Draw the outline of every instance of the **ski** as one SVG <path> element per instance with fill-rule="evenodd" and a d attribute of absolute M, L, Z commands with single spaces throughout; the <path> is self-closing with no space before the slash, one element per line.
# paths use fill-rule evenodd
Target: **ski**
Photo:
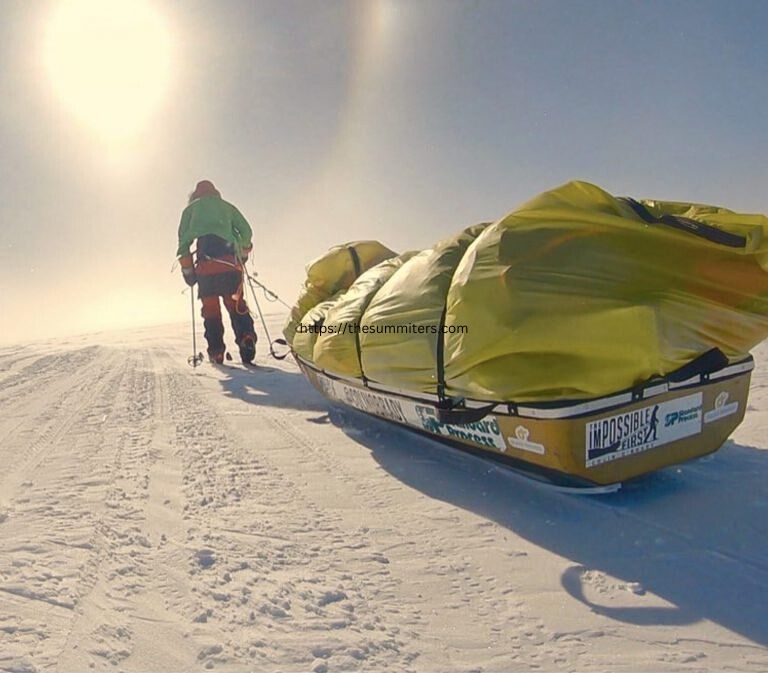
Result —
<path fill-rule="evenodd" d="M 524 461 L 507 456 L 494 454 L 468 447 L 464 444 L 443 439 L 441 443 L 448 446 L 452 450 L 467 453 L 489 463 L 494 471 L 507 477 L 516 478 L 543 488 L 549 491 L 573 495 L 606 495 L 618 492 L 622 487 L 622 481 L 603 485 L 590 482 L 573 475 L 569 475 L 529 464 Z M 426 434 L 418 430 L 414 430 L 420 434 Z"/>
<path fill-rule="evenodd" d="M 273 368 L 251 362 L 252 363 L 235 362 L 231 356 L 220 363 L 209 360 L 209 364 L 215 368 L 220 369 L 225 369 L 244 370 L 256 372 L 267 372 L 269 373 L 277 371 Z"/>
<path fill-rule="evenodd" d="M 561 484 L 554 480 L 543 478 L 539 475 L 531 473 L 526 470 L 520 469 L 506 463 L 504 468 L 497 468 L 499 472 L 514 478 L 518 478 L 542 487 L 547 490 L 560 493 L 572 495 L 605 495 L 615 493 L 621 490 L 622 486 L 622 482 L 618 482 L 606 485 L 582 484 Z"/>

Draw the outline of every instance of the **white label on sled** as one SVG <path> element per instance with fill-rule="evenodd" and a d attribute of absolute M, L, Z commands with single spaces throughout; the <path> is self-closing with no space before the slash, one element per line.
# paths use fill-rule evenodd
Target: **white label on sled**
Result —
<path fill-rule="evenodd" d="M 739 404 L 738 401 L 727 404 L 729 393 L 723 390 L 716 398 L 714 408 L 704 414 L 704 422 L 707 423 L 713 422 L 737 412 Z"/>
<path fill-rule="evenodd" d="M 492 415 L 473 423 L 463 424 L 448 424 L 439 422 L 435 408 L 416 404 L 412 408 L 406 408 L 406 412 L 415 410 L 416 416 L 408 420 L 417 427 L 433 434 L 444 436 L 450 439 L 469 441 L 479 446 L 494 447 L 502 451 L 506 451 L 506 446 L 498 425 L 497 419 Z"/>
<path fill-rule="evenodd" d="M 337 381 L 319 379 L 320 384 L 327 395 L 362 411 L 378 416 L 406 424 L 408 420 L 405 415 L 400 401 L 368 390 L 347 385 Z"/>
<path fill-rule="evenodd" d="M 702 393 L 696 393 L 688 396 L 655 404 L 587 423 L 586 428 L 586 467 L 592 467 L 672 442 L 702 432 Z"/>

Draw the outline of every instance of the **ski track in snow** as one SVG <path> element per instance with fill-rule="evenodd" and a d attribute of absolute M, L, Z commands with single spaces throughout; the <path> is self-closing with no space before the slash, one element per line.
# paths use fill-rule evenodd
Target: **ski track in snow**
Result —
<path fill-rule="evenodd" d="M 768 347 L 760 346 L 747 419 L 726 447 L 713 456 L 636 481 L 615 496 L 567 496 L 527 482 L 494 465 L 354 411 L 333 407 L 311 388 L 289 360 L 267 363 L 260 344 L 262 368 L 187 366 L 187 332 L 181 324 L 0 349 L 0 672 L 42 671 L 420 671 L 451 672 L 529 670 L 632 671 L 768 670 L 768 516 L 766 432 L 768 425 Z M 277 333 L 281 316 L 269 321 Z"/>

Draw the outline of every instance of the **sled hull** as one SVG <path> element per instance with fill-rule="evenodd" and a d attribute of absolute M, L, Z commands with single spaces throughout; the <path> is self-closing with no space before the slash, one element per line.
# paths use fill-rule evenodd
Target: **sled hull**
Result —
<path fill-rule="evenodd" d="M 297 356 L 297 362 L 307 378 L 326 397 L 377 417 L 398 423 L 454 445 L 506 462 L 528 466 L 534 472 L 563 476 L 586 484 L 609 485 L 712 453 L 718 450 L 744 418 L 753 363 L 752 358 L 678 383 L 656 382 L 614 395 L 589 401 L 543 405 L 498 403 L 478 421 L 466 424 L 441 423 L 437 397 L 386 388 L 326 372 Z M 489 401 L 465 400 L 465 409 L 489 408 Z"/>

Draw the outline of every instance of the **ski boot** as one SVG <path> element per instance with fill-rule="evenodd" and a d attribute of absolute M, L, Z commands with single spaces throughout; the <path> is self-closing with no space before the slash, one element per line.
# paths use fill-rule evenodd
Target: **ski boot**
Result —
<path fill-rule="evenodd" d="M 239 347 L 241 359 L 244 365 L 251 365 L 255 357 L 256 353 L 255 336 L 250 334 L 247 334 L 242 336 L 239 343 Z"/>
<path fill-rule="evenodd" d="M 223 338 L 224 332 L 224 328 L 220 317 L 204 318 L 204 324 L 205 330 L 204 335 L 208 346 L 207 350 L 209 361 L 214 364 L 223 364 L 226 348 Z"/>

